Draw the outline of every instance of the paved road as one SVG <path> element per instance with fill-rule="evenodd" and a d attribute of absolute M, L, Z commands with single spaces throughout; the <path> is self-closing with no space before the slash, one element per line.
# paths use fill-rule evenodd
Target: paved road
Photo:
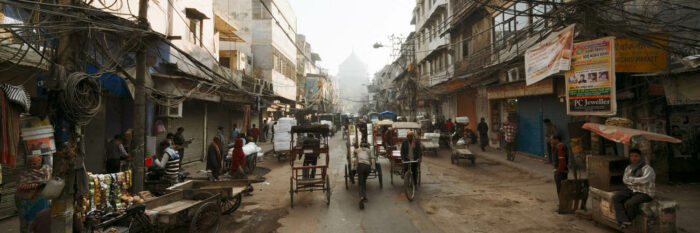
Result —
<path fill-rule="evenodd" d="M 331 139 L 331 153 L 330 172 L 332 191 L 331 204 L 326 206 L 324 192 L 298 193 L 294 198 L 295 208 L 289 208 L 289 182 L 290 170 L 288 161 L 280 163 L 276 159 L 266 158 L 265 162 L 259 165 L 272 170 L 265 176 L 268 183 L 257 184 L 254 196 L 244 198 L 244 206 L 231 216 L 224 217 L 222 232 L 609 232 L 609 230 L 594 227 L 592 222 L 578 219 L 572 215 L 559 215 L 555 213 L 556 201 L 553 184 L 540 177 L 535 177 L 514 168 L 478 158 L 475 166 L 464 161 L 459 165 L 450 164 L 449 151 L 443 151 L 437 155 L 425 155 L 422 166 L 423 178 L 415 200 L 410 203 L 403 195 L 403 182 L 398 176 L 394 176 L 394 186 L 389 183 L 388 160 L 380 158 L 384 173 L 384 186 L 381 190 L 376 179 L 368 181 L 368 197 L 370 201 L 364 210 L 359 210 L 357 185 L 351 185 L 347 191 L 344 184 L 345 144 L 339 135 Z"/>

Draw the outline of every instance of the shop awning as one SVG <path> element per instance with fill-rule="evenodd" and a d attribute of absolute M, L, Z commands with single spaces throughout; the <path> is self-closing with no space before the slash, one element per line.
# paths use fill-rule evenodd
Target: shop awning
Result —
<path fill-rule="evenodd" d="M 595 123 L 585 123 L 581 128 L 589 130 L 605 138 L 613 141 L 618 143 L 629 144 L 632 137 L 640 136 L 648 140 L 659 141 L 663 141 L 673 143 L 681 143 L 682 141 L 674 137 L 670 136 L 646 131 L 634 129 L 615 126 L 603 125 Z"/>

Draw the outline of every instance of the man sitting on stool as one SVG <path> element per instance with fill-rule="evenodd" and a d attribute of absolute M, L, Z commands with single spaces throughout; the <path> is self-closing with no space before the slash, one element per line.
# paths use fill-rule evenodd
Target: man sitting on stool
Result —
<path fill-rule="evenodd" d="M 623 181 L 627 187 L 624 190 L 616 192 L 613 197 L 613 201 L 616 215 L 616 219 L 622 229 L 629 227 L 637 213 L 640 204 L 651 201 L 655 193 L 655 173 L 652 167 L 645 163 L 641 155 L 641 151 L 637 149 L 631 149 L 629 153 L 630 165 L 627 166 L 624 172 Z"/>

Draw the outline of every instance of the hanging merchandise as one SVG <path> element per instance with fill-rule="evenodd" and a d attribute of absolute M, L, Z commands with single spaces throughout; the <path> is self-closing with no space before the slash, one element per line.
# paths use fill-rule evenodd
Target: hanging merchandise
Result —
<path fill-rule="evenodd" d="M 16 158 L 20 141 L 20 118 L 21 108 L 5 95 L 4 88 L 0 88 L 0 163 L 7 164 L 10 168 L 14 168 L 16 165 Z"/>
<path fill-rule="evenodd" d="M 124 172 L 105 174 L 96 174 L 88 173 L 89 178 L 88 189 L 88 193 L 76 199 L 75 208 L 79 219 L 83 219 L 86 213 L 97 209 L 118 212 L 125 211 L 127 207 L 134 203 L 142 203 L 145 199 L 137 195 L 129 194 L 128 189 L 132 187 L 132 171 L 126 171 Z"/>
<path fill-rule="evenodd" d="M 54 138 L 54 131 L 53 127 L 47 118 L 43 119 L 43 120 L 36 117 L 21 117 L 21 126 L 22 138 L 25 142 L 27 154 L 32 155 L 44 155 L 56 153 L 56 146 Z"/>

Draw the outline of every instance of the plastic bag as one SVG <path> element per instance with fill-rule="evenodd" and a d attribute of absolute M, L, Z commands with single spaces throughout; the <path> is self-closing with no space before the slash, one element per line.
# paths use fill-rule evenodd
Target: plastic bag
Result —
<path fill-rule="evenodd" d="M 40 196 L 45 198 L 48 199 L 54 199 L 58 198 L 61 194 L 65 185 L 65 181 L 62 178 L 58 177 L 53 177 L 53 178 L 49 180 L 43 190 L 41 191 Z"/>

